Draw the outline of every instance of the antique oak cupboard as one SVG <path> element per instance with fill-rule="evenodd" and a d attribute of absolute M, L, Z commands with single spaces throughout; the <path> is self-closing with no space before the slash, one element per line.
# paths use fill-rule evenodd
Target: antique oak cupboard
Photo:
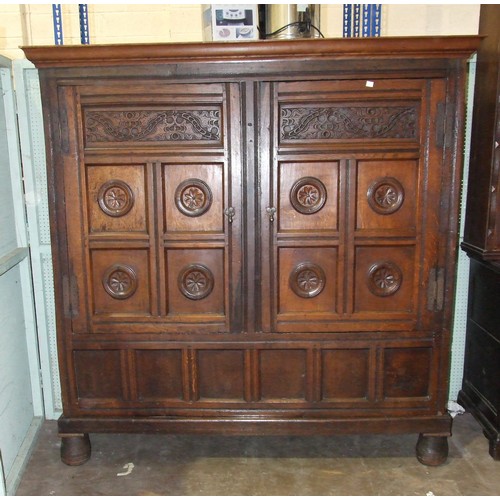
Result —
<path fill-rule="evenodd" d="M 58 339 L 64 411 L 59 423 L 64 463 L 81 464 L 90 457 L 89 432 L 147 432 L 257 434 L 419 433 L 417 456 L 422 463 L 437 465 L 445 460 L 452 421 L 446 412 L 459 188 L 460 184 L 466 62 L 479 43 L 477 36 L 275 41 L 240 43 L 33 47 L 23 49 L 40 70 L 46 132 L 56 289 Z"/>

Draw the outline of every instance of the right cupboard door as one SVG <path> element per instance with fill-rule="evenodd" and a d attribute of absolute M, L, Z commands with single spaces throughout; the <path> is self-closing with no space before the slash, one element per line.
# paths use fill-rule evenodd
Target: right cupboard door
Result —
<path fill-rule="evenodd" d="M 414 80 L 382 79 L 373 81 L 357 80 L 268 83 L 261 86 L 261 97 L 268 105 L 269 114 L 261 118 L 261 129 L 264 133 L 260 150 L 260 172 L 262 227 L 262 330 L 288 333 L 374 331 L 431 330 L 438 327 L 440 304 L 435 295 L 437 278 L 442 276 L 439 243 L 443 173 L 443 135 L 445 108 L 445 83 L 441 80 Z"/>

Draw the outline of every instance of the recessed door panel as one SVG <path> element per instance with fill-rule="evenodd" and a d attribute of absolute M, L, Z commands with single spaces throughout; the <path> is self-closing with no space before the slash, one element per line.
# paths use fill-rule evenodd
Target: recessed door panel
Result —
<path fill-rule="evenodd" d="M 163 176 L 165 227 L 165 232 L 185 232 L 190 231 L 219 233 L 223 231 L 224 207 L 224 166 L 221 162 L 212 164 L 162 164 Z"/>
<path fill-rule="evenodd" d="M 92 278 L 90 286 L 92 293 L 94 315 L 112 315 L 118 320 L 129 315 L 136 315 L 147 316 L 151 315 L 151 296 L 149 270 L 149 255 L 147 250 L 137 249 L 104 250 L 95 249 L 91 253 Z"/>
<path fill-rule="evenodd" d="M 221 318 L 225 315 L 225 306 L 227 285 L 224 269 L 224 250 L 216 248 L 203 248 L 199 249 L 167 249 L 166 254 L 167 316 L 173 316 L 194 315 L 198 317 L 198 321 L 203 321 L 202 316 L 213 316 Z M 183 320 L 179 317 L 179 321 Z"/>
<path fill-rule="evenodd" d="M 415 235 L 418 216 L 417 210 L 419 197 L 418 170 L 418 163 L 413 160 L 373 160 L 371 161 L 358 161 L 357 166 L 356 226 L 356 231 L 364 231 L 369 230 L 384 234 L 396 230 L 403 234 Z"/>
<path fill-rule="evenodd" d="M 88 165 L 86 169 L 87 173 L 89 226 L 90 233 L 116 232 L 127 233 L 147 232 L 148 228 L 147 205 L 147 199 L 148 187 L 146 183 L 146 164 L 132 165 L 119 165 Z"/>
<path fill-rule="evenodd" d="M 338 227 L 338 194 L 339 162 L 283 162 L 279 164 L 279 208 L 278 219 L 280 232 L 293 230 L 310 231 L 336 231 Z"/>
<path fill-rule="evenodd" d="M 279 292 L 279 300 L 278 321 L 282 315 L 287 315 L 289 320 L 291 315 L 298 315 L 297 319 L 303 319 L 303 313 L 307 313 L 313 318 L 315 314 L 322 313 L 336 314 L 337 269 L 338 251 L 335 247 L 311 247 L 307 248 L 280 248 L 278 252 Z M 306 321 L 304 327 L 307 331 L 310 327 Z"/>
<path fill-rule="evenodd" d="M 384 315 L 387 320 L 390 313 L 413 313 L 415 308 L 414 299 L 415 248 L 411 246 L 360 246 L 355 249 L 355 266 L 354 313 L 370 312 L 373 314 Z"/>

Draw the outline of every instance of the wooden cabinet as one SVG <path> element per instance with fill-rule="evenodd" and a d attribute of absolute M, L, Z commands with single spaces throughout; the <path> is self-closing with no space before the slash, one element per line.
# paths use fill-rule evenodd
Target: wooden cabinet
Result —
<path fill-rule="evenodd" d="M 476 74 L 473 117 L 471 139 L 470 164 L 463 248 L 469 253 L 473 253 L 483 259 L 491 261 L 500 261 L 500 168 L 500 55 L 500 37 L 498 27 L 500 23 L 500 7 L 496 5 L 481 5 L 479 32 L 484 37 L 477 54 Z"/>
<path fill-rule="evenodd" d="M 500 5 L 481 5 L 479 31 L 484 38 L 478 50 L 471 141 L 470 164 L 464 238 L 462 246 L 471 259 L 465 364 L 462 390 L 459 394 L 459 402 L 472 412 L 482 426 L 490 444 L 490 455 L 500 461 L 500 337 L 498 305 L 500 297 L 500 187 L 500 36 L 498 28 L 500 24 Z"/>
<path fill-rule="evenodd" d="M 459 401 L 467 410 L 471 412 L 483 428 L 484 434 L 489 442 L 489 453 L 495 459 L 500 461 L 500 328 L 500 310 L 498 306 L 498 300 L 500 296 L 500 264 L 486 261 L 473 256 L 471 262 L 469 285 L 469 296 L 464 374 L 462 389 L 459 394 Z"/>
<path fill-rule="evenodd" d="M 426 465 L 445 461 L 451 421 L 446 411 L 458 198 L 461 167 L 463 104 L 466 61 L 478 44 L 477 37 L 278 41 L 234 43 L 24 48 L 28 57 L 40 68 L 46 126 L 58 319 L 58 333 L 64 413 L 59 421 L 63 461 L 75 465 L 90 457 L 89 432 L 170 432 L 245 434 L 419 433 L 417 456 Z"/>

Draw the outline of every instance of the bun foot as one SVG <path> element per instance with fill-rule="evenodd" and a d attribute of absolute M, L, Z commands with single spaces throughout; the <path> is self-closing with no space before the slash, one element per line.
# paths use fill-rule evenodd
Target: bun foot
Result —
<path fill-rule="evenodd" d="M 447 436 L 439 436 L 420 434 L 416 446 L 416 456 L 419 462 L 428 466 L 437 466 L 442 464 L 447 460 L 448 454 L 448 443 Z"/>
<path fill-rule="evenodd" d="M 61 440 L 61 459 L 64 464 L 72 466 L 78 466 L 88 461 L 91 455 L 91 444 L 88 434 L 60 434 Z"/>

